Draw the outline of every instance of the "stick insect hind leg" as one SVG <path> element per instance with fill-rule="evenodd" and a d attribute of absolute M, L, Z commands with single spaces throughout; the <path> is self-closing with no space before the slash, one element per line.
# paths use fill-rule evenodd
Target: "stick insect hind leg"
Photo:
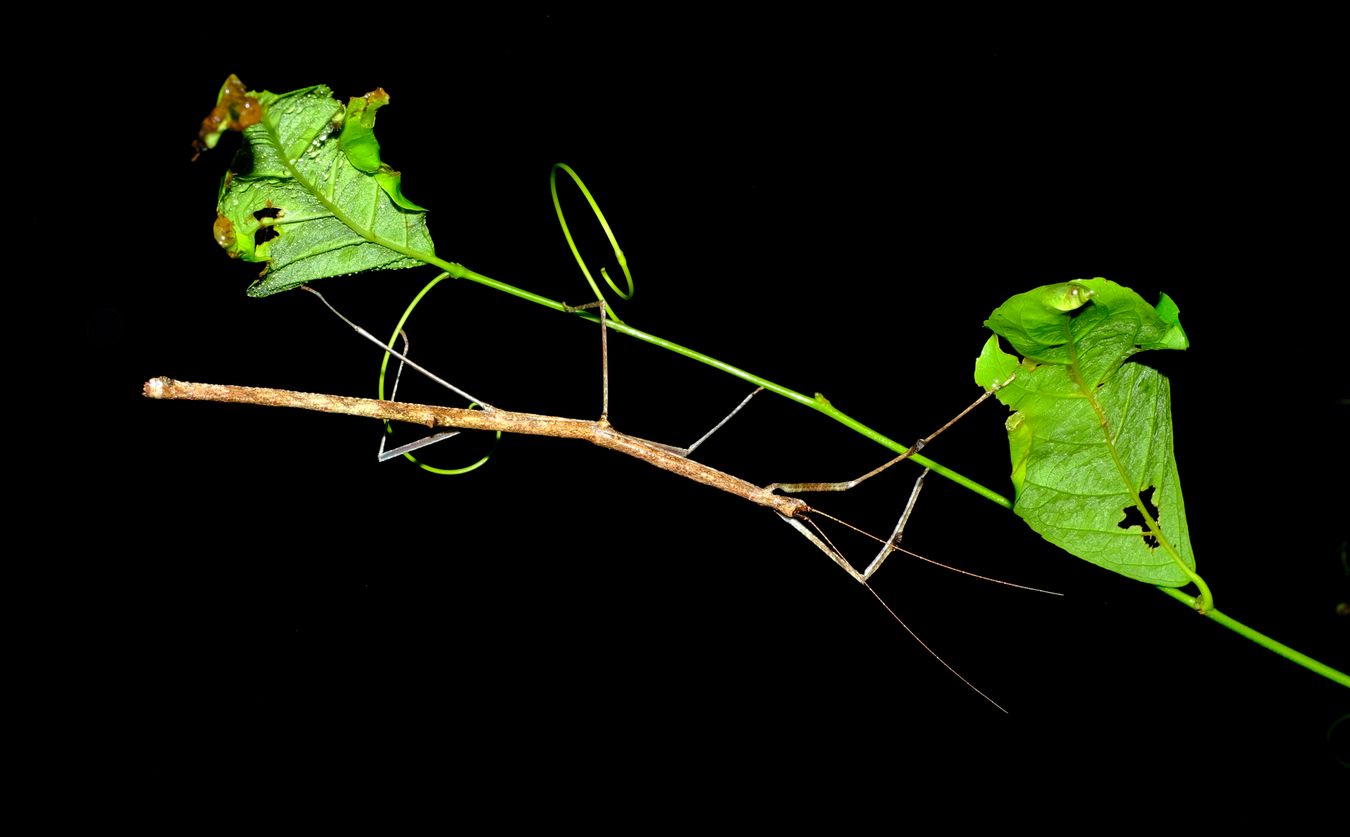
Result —
<path fill-rule="evenodd" d="M 382 351 L 399 360 L 391 390 L 390 401 L 395 400 L 403 369 L 407 365 L 436 383 L 486 410 L 496 409 L 483 400 L 475 398 L 409 358 L 410 340 L 406 331 L 401 329 L 399 333 L 403 340 L 403 351 L 397 351 L 382 342 L 367 330 L 336 309 L 321 293 L 305 284 L 299 288 L 313 295 L 332 313 L 352 329 L 363 339 L 374 344 Z M 458 435 L 460 430 L 436 432 L 393 449 L 385 450 L 386 435 L 382 435 L 377 458 L 379 462 L 389 461 L 419 449 Z"/>
<path fill-rule="evenodd" d="M 381 434 L 379 449 L 377 455 L 377 462 L 386 462 L 447 439 L 460 435 L 460 430 L 446 430 L 432 433 L 411 442 L 386 450 L 385 445 L 389 436 L 388 432 Z M 397 394 L 406 357 L 410 354 L 410 338 L 406 331 L 400 328 L 399 335 L 402 339 L 402 357 L 399 361 L 390 390 L 389 400 L 397 400 Z"/>

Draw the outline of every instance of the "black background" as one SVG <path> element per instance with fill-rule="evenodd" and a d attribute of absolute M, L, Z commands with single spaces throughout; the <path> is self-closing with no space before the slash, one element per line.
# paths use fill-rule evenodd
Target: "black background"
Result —
<path fill-rule="evenodd" d="M 567 161 L 597 196 L 632 264 L 638 296 L 617 308 L 629 323 L 807 393 L 821 390 L 845 411 L 902 442 L 927 434 L 979 394 L 970 377 L 987 314 L 1013 292 L 1095 275 L 1177 301 L 1193 349 L 1155 360 L 1172 376 L 1177 447 L 1198 566 L 1224 611 L 1344 670 L 1345 528 L 1344 284 L 1331 205 L 1345 184 L 1335 172 L 1327 70 L 1315 50 L 1193 33 L 1131 41 L 971 39 L 860 19 L 758 26 L 629 22 L 620 38 L 595 21 L 544 15 L 458 25 L 442 49 L 417 51 L 415 26 L 359 58 L 197 46 L 142 54 L 143 118 L 110 140 L 107 168 L 150 169 L 121 281 L 91 286 L 98 393 L 115 418 L 116 454 L 97 473 L 89 527 L 101 544 L 136 547 L 109 567 L 118 630 L 95 633 L 99 686 L 125 698 L 136 743 L 157 783 L 203 772 L 282 779 L 328 769 L 471 772 L 457 793 L 511 786 L 633 798 L 701 800 L 783 773 L 814 783 L 822 797 L 869 795 L 898 784 L 1086 786 L 1154 801 L 1179 777 L 1344 781 L 1327 730 L 1350 710 L 1345 691 L 1192 614 L 1159 592 L 1080 562 L 1043 542 L 1006 511 L 940 479 L 929 484 L 905 544 L 941 562 L 1066 594 L 1063 600 L 1023 593 L 892 558 L 874 587 L 947 662 L 1010 710 L 1003 716 L 926 655 L 859 586 L 765 510 L 578 442 L 504 438 L 488 467 L 468 477 L 434 478 L 403 463 L 376 464 L 377 427 L 368 421 L 234 406 L 144 401 L 139 386 L 150 376 L 372 395 L 379 356 L 305 294 L 245 298 L 256 267 L 227 261 L 211 240 L 212 198 L 235 141 L 193 163 L 189 143 L 227 73 L 274 92 L 324 82 L 343 98 L 383 86 L 393 98 L 376 131 L 410 198 L 426 206 L 439 255 L 552 298 L 583 302 L 588 293 L 566 250 L 547 194 L 549 165 Z M 498 407 L 589 418 L 600 408 L 597 330 L 479 285 L 447 283 L 422 304 L 410 327 L 416 358 Z M 807 410 L 763 395 L 697 456 L 755 482 L 849 478 L 883 460 L 885 451 Z M 612 338 L 612 420 L 621 431 L 680 444 L 696 438 L 749 390 L 734 378 L 627 339 Z M 933 458 L 1006 493 L 1004 409 L 988 405 L 929 448 Z M 320 287 L 344 312 L 383 335 L 432 269 L 325 280 Z M 890 527 L 917 471 L 908 465 L 850 495 L 815 503 L 876 532 Z M 569 217 L 595 270 L 613 260 L 575 200 Z M 447 466 L 478 456 L 484 442 L 466 439 L 427 454 Z M 408 397 L 453 401 L 415 381 Z M 869 546 L 842 541 L 861 564 Z"/>

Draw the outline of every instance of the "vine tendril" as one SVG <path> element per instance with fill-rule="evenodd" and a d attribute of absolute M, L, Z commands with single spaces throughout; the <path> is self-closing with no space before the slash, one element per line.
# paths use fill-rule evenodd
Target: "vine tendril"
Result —
<path fill-rule="evenodd" d="M 395 327 L 393 333 L 386 345 L 392 350 L 400 334 L 404 334 L 404 326 L 414 309 L 432 288 L 451 275 L 447 272 L 442 272 L 425 286 L 409 303 Z M 491 451 L 477 461 L 463 467 L 450 469 L 435 467 L 421 461 L 409 452 L 402 455 L 423 470 L 439 475 L 461 475 L 475 470 L 484 465 L 492 455 Z M 378 398 L 385 400 L 385 384 L 390 354 L 386 353 L 382 357 L 378 382 Z M 395 400 L 399 374 L 396 374 L 390 393 L 390 400 Z M 390 422 L 385 420 L 385 433 L 390 435 L 394 432 Z M 500 442 L 502 434 L 500 430 L 496 434 L 496 441 Z M 472 409 L 478 404 L 470 404 Z"/>
<path fill-rule="evenodd" d="M 625 256 L 597 203 L 581 179 L 567 164 L 559 162 L 554 164 L 550 172 L 550 187 L 553 203 L 564 235 L 571 251 L 587 282 L 593 291 L 596 301 L 606 303 L 609 319 L 615 322 L 622 322 L 615 312 L 613 305 L 606 301 L 578 249 L 565 218 L 558 195 L 556 173 L 560 169 L 567 173 L 575 183 L 594 213 L 611 245 L 617 261 L 624 275 L 627 286 L 627 293 L 620 289 L 610 277 L 606 269 L 602 267 L 600 273 L 608 286 L 620 298 L 626 300 L 633 296 L 634 284 Z"/>

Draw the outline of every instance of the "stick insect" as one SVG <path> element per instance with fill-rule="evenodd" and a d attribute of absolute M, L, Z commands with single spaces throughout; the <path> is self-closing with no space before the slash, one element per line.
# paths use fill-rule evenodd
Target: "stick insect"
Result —
<path fill-rule="evenodd" d="M 358 334 L 400 362 L 390 401 L 266 388 L 182 382 L 159 376 L 144 383 L 145 397 L 164 400 L 201 400 L 285 407 L 374 418 L 423 425 L 432 431 L 425 437 L 387 451 L 382 438 L 378 459 L 386 461 L 451 437 L 464 429 L 483 430 L 578 439 L 631 456 L 654 466 L 768 508 L 861 584 L 920 646 L 964 684 L 1002 712 L 1007 711 L 950 665 L 914 632 L 868 583 L 890 555 L 898 552 L 957 573 L 1020 589 L 1057 595 L 1061 594 L 983 576 L 935 561 L 899 546 L 928 472 L 926 467 L 916 480 L 892 533 L 882 540 L 791 495 L 800 493 L 849 491 L 913 455 L 1011 381 L 987 391 L 949 421 L 899 455 L 855 479 L 842 482 L 775 482 L 763 487 L 689 458 L 693 452 L 744 408 L 762 388 L 751 393 L 732 412 L 686 449 L 621 433 L 609 421 L 609 392 L 607 307 L 604 301 L 566 308 L 570 312 L 600 308 L 602 375 L 602 404 L 599 420 L 591 421 L 497 409 L 443 379 L 409 358 L 406 332 L 403 352 L 389 347 L 339 311 L 311 287 L 301 286 Z M 417 404 L 394 400 L 403 364 L 478 406 L 461 408 Z M 814 517 L 830 520 L 880 542 L 881 548 L 863 570 L 857 570 L 815 522 Z"/>

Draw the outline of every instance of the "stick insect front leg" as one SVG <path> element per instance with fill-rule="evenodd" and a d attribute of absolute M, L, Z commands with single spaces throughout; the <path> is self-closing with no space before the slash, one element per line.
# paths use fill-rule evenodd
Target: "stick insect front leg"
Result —
<path fill-rule="evenodd" d="M 800 520 L 779 515 L 790 525 L 844 568 L 858 581 L 865 584 L 891 554 L 899 548 L 899 544 L 930 469 L 925 468 L 916 480 L 907 502 L 892 533 L 865 570 L 860 573 L 832 546 L 819 530 L 813 531 Z M 840 492 L 849 490 L 919 452 L 931 441 L 977 407 L 1001 388 L 1011 382 L 1012 378 L 987 391 L 962 411 L 934 432 L 921 439 L 898 456 L 857 478 L 843 482 L 771 483 L 766 489 L 790 494 L 813 492 Z"/>

